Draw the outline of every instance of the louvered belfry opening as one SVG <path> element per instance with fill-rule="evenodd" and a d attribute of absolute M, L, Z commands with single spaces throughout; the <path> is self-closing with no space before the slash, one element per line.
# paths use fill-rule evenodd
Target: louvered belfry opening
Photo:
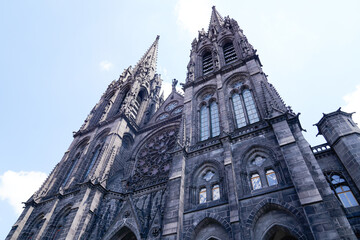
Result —
<path fill-rule="evenodd" d="M 208 52 L 203 55 L 203 74 L 206 74 L 212 71 L 213 69 L 213 67 L 212 56 L 210 52 Z"/>
<path fill-rule="evenodd" d="M 223 48 L 225 63 L 227 64 L 237 59 L 237 57 L 234 46 L 231 42 L 227 43 L 226 43 Z"/>

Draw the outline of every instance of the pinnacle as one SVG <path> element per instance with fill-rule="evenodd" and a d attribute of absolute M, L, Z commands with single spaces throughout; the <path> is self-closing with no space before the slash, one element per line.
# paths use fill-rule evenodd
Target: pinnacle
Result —
<path fill-rule="evenodd" d="M 209 32 L 211 28 L 211 26 L 215 26 L 220 27 L 223 25 L 224 21 L 220 14 L 219 13 L 216 9 L 215 6 L 212 6 L 212 12 L 209 25 Z"/>

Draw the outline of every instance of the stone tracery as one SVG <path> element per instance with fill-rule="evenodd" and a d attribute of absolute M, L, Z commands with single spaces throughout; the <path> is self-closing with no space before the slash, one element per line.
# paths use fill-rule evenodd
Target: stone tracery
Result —
<path fill-rule="evenodd" d="M 138 189 L 142 187 L 153 185 L 166 181 L 171 165 L 171 157 L 168 152 L 175 146 L 177 133 L 178 130 L 174 128 L 170 128 L 157 134 L 148 140 L 142 147 L 139 152 L 137 156 L 137 160 L 134 171 L 129 184 L 133 188 Z"/>

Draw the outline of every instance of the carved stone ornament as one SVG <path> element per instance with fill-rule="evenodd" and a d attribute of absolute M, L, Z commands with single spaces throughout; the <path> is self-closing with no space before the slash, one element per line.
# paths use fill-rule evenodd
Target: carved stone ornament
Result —
<path fill-rule="evenodd" d="M 159 236 L 160 232 L 160 228 L 158 227 L 154 227 L 153 229 L 152 227 L 151 234 L 155 237 Z"/>
<path fill-rule="evenodd" d="M 129 182 L 128 185 L 131 188 L 136 189 L 153 185 L 161 183 L 167 181 L 169 172 L 171 167 L 171 158 L 168 152 L 170 150 L 175 146 L 178 130 L 175 128 L 171 128 L 157 134 L 146 142 L 142 147 L 139 152 L 137 157 L 137 161 L 135 167 L 134 173 Z"/>
<path fill-rule="evenodd" d="M 128 218 L 130 216 L 130 212 L 129 211 L 125 211 L 124 216 L 124 218 Z"/>
<path fill-rule="evenodd" d="M 259 167 L 266 161 L 266 158 L 259 156 L 258 156 L 253 160 L 252 160 L 251 164 L 255 165 Z"/>

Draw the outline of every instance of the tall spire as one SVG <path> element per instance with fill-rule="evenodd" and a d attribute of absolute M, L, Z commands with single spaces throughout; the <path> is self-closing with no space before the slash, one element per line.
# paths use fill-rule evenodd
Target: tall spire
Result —
<path fill-rule="evenodd" d="M 224 25 L 224 20 L 216 9 L 214 5 L 212 8 L 212 12 L 209 25 L 208 31 L 209 33 L 214 26 L 217 31 L 218 29 Z"/>
<path fill-rule="evenodd" d="M 157 35 L 156 39 L 143 56 L 137 64 L 134 69 L 136 73 L 137 68 L 139 68 L 139 66 L 144 66 L 144 67 L 152 69 L 152 70 L 155 74 L 156 70 L 157 59 L 158 47 L 158 42 L 160 37 L 161 36 Z"/>

